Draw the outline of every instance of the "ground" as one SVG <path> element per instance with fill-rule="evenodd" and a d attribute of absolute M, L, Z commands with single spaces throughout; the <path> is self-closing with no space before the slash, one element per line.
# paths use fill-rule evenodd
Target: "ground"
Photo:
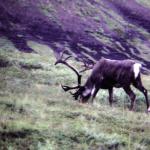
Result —
<path fill-rule="evenodd" d="M 65 93 L 60 87 L 60 83 L 71 85 L 76 84 L 76 80 L 74 73 L 64 66 L 62 65 L 55 66 L 54 64 L 56 60 L 54 56 L 53 51 L 49 46 L 31 40 L 27 42 L 29 47 L 33 49 L 35 53 L 26 53 L 19 51 L 7 37 L 4 36 L 0 38 L 1 51 L 0 60 L 1 64 L 0 73 L 0 136 L 0 149 L 5 149 L 12 150 L 16 149 L 45 150 L 58 150 L 62 149 L 67 150 L 73 149 L 112 150 L 149 150 L 150 144 L 150 115 L 146 113 L 146 104 L 143 95 L 135 89 L 134 90 L 137 95 L 136 108 L 135 112 L 128 111 L 128 105 L 130 104 L 130 100 L 123 90 L 119 90 L 115 89 L 114 98 L 114 105 L 111 109 L 108 104 L 108 94 L 106 90 L 101 90 L 95 100 L 95 105 L 81 104 L 74 100 L 69 93 Z M 142 79 L 145 86 L 150 92 L 150 77 L 142 74 Z M 79 69 L 81 67 L 81 63 L 73 59 L 68 61 Z M 86 79 L 90 72 L 83 73 Z"/>

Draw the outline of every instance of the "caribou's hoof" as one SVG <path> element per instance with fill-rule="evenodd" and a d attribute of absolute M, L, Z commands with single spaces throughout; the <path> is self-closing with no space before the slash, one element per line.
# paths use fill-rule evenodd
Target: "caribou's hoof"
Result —
<path fill-rule="evenodd" d="M 150 112 L 150 106 L 147 111 L 148 111 L 149 114 Z"/>

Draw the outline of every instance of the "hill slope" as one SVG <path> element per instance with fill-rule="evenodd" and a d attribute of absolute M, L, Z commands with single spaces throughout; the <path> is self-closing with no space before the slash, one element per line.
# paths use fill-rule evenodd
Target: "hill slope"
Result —
<path fill-rule="evenodd" d="M 62 91 L 59 85 L 61 82 L 70 85 L 76 82 L 74 78 L 74 73 L 62 66 L 54 67 L 55 59 L 51 50 L 48 46 L 32 41 L 28 41 L 29 47 L 33 49 L 36 53 L 26 53 L 18 51 L 14 46 L 12 42 L 5 37 L 0 37 L 1 51 L 1 62 L 3 59 L 3 67 L 0 68 L 0 138 L 0 149 L 14 149 L 21 150 L 19 149 L 41 150 L 45 149 L 56 150 L 64 149 L 65 150 L 75 149 L 110 150 L 125 150 L 129 149 L 136 150 L 149 150 L 150 144 L 150 116 L 145 113 L 146 107 L 143 95 L 137 91 L 136 112 L 132 112 L 128 111 L 128 106 L 131 102 L 122 90 L 116 90 L 114 94 L 114 108 L 109 108 L 107 99 L 108 95 L 106 90 L 101 90 L 95 101 L 95 105 L 83 105 L 74 101 L 70 95 Z M 150 90 L 149 77 L 143 76 L 144 85 Z M 81 66 L 74 61 L 69 61 L 78 68 Z M 87 77 L 88 72 L 85 76 Z"/>
<path fill-rule="evenodd" d="M 122 59 L 131 58 L 141 62 L 146 68 L 150 69 L 150 64 L 149 60 L 150 56 L 149 50 L 150 44 L 149 39 L 150 35 L 149 30 L 150 18 L 149 14 L 150 10 L 150 3 L 145 0 L 129 0 L 125 1 L 119 0 L 115 1 L 109 0 L 82 0 L 84 1 L 76 0 L 77 1 L 69 0 L 53 0 L 49 1 L 45 0 L 36 0 L 26 1 L 22 0 L 16 1 L 11 0 L 7 0 L 0 3 L 0 8 L 1 12 L 0 17 L 0 34 L 5 36 L 12 41 L 17 48 L 22 51 L 31 52 L 33 51 L 27 44 L 27 40 L 31 40 L 44 43 L 52 47 L 54 51 L 60 52 L 64 49 L 68 49 L 68 53 L 72 54 L 80 60 L 91 62 L 100 58 L 103 57 L 118 59 Z"/>

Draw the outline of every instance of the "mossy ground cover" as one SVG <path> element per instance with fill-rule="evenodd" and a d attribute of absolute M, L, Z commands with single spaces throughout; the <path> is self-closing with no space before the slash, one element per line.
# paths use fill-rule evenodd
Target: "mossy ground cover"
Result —
<path fill-rule="evenodd" d="M 93 105 L 81 104 L 73 100 L 69 93 L 64 93 L 60 87 L 60 83 L 71 85 L 76 84 L 76 75 L 63 65 L 54 66 L 55 60 L 52 49 L 44 45 L 31 41 L 27 44 L 34 49 L 36 53 L 24 53 L 16 50 L 11 42 L 4 37 L 1 37 L 0 60 L 9 62 L 5 66 L 0 68 L 0 149 L 18 150 L 22 149 L 41 150 L 52 150 L 89 149 L 96 150 L 94 149 L 107 150 L 109 149 L 114 150 L 149 150 L 150 144 L 150 116 L 145 113 L 146 107 L 143 95 L 134 89 L 137 94 L 136 111 L 131 113 L 128 108 L 130 101 L 123 90 L 115 90 L 114 97 L 114 105 L 112 108 L 108 106 L 108 95 L 107 91 L 103 90 L 100 91 Z M 144 85 L 150 90 L 150 76 L 143 76 Z M 74 59 L 69 61 L 78 68 L 80 67 L 80 63 L 75 63 Z M 89 71 L 83 75 L 87 78 Z"/>

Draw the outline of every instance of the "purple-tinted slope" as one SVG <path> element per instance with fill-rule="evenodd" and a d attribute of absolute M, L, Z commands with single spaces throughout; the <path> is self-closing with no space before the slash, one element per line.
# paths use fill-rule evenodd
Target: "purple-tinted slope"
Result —
<path fill-rule="evenodd" d="M 150 31 L 150 8 L 143 6 L 138 3 L 134 0 L 122 1 L 123 0 L 112 1 L 114 2 L 107 0 L 105 0 L 109 3 L 115 6 L 113 7 L 117 9 L 115 10 L 118 10 L 124 18 L 124 19 L 130 23 L 137 25 L 140 27 L 142 27 L 148 31 L 149 33 Z"/>
<path fill-rule="evenodd" d="M 5 1 L 6 2 L 0 3 L 0 12 L 1 10 L 0 17 L 0 22 L 1 26 L 0 31 L 1 35 L 4 35 L 8 37 L 8 39 L 12 41 L 19 50 L 27 52 L 32 52 L 33 50 L 29 47 L 27 45 L 27 41 L 29 40 L 33 40 L 47 42 L 48 45 L 50 41 L 57 41 L 63 39 L 64 39 L 65 34 L 62 33 L 61 28 L 57 26 L 58 25 L 46 20 L 48 19 L 38 10 L 36 6 L 32 6 L 32 3 L 30 3 L 26 6 L 30 5 L 26 9 L 22 6 L 16 3 L 13 3 Z M 42 36 L 42 41 L 40 37 L 40 36 Z"/>
<path fill-rule="evenodd" d="M 150 9 L 137 2 L 134 0 L 129 0 L 125 1 L 119 0 L 103 0 L 99 1 L 95 0 L 83 0 L 85 1 L 77 0 L 53 0 L 49 1 L 45 0 L 34 0 L 26 1 L 22 0 L 18 1 L 8 0 L 3 1 L 1 0 L 0 5 L 0 35 L 7 36 L 8 39 L 12 41 L 17 48 L 22 51 L 29 52 L 33 51 L 27 44 L 27 40 L 33 40 L 47 44 L 51 47 L 56 51 L 61 51 L 66 48 L 70 54 L 70 52 L 75 53 L 78 59 L 84 59 L 84 61 L 92 61 L 93 59 L 97 60 L 103 56 L 104 57 L 116 59 L 123 59 L 130 58 L 135 59 L 143 63 L 145 67 L 150 69 L 150 60 L 149 62 L 150 55 L 149 51 L 150 45 L 150 26 L 149 28 L 150 22 Z"/>

